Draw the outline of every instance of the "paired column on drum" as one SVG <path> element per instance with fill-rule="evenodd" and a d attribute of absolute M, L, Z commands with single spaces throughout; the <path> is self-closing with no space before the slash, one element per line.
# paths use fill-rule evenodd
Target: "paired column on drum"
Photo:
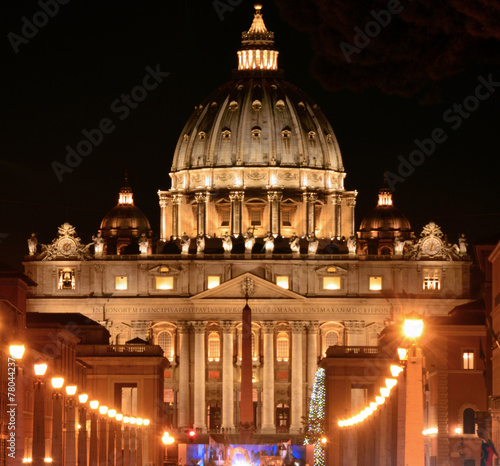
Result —
<path fill-rule="evenodd" d="M 244 191 L 230 191 L 229 196 L 231 203 L 231 234 L 235 237 L 242 235 L 242 219 L 243 207 Z"/>
<path fill-rule="evenodd" d="M 193 321 L 192 324 L 195 334 L 194 347 L 194 403 L 194 428 L 202 429 L 202 432 L 206 432 L 206 428 L 205 385 L 205 331 L 207 323 L 206 321 Z"/>
<path fill-rule="evenodd" d="M 171 196 L 167 192 L 163 191 L 158 191 L 160 210 L 160 241 L 167 242 L 169 239 L 167 235 L 170 229 L 169 227 L 172 220 L 168 218 L 168 208 L 171 201 Z"/>
<path fill-rule="evenodd" d="M 334 210 L 333 229 L 333 238 L 339 240 L 342 235 L 342 210 L 341 206 L 342 202 L 342 197 L 338 194 L 332 194 L 331 197 L 333 205 Z"/>
<path fill-rule="evenodd" d="M 350 220 L 350 231 L 349 236 L 354 236 L 356 235 L 355 222 L 355 215 L 356 195 L 355 193 L 352 197 L 348 197 L 347 199 L 347 203 Z"/>
<path fill-rule="evenodd" d="M 263 347 L 264 355 L 263 374 L 262 409 L 262 420 L 261 433 L 275 433 L 276 431 L 274 410 L 275 412 L 274 389 L 274 336 L 275 322 L 271 321 L 261 321 L 261 323 L 263 334 Z"/>
<path fill-rule="evenodd" d="M 230 428 L 231 432 L 234 428 L 234 411 L 233 362 L 233 340 L 234 336 L 235 322 L 229 321 L 223 321 L 220 323 L 223 333 L 223 347 L 222 370 L 223 377 L 222 384 L 222 428 L 226 430 Z"/>
<path fill-rule="evenodd" d="M 172 235 L 174 238 L 178 238 L 182 236 L 181 227 L 181 214 L 180 216 L 181 210 L 180 205 L 182 201 L 182 194 L 174 194 L 172 197 Z"/>
<path fill-rule="evenodd" d="M 275 237 L 280 236 L 281 232 L 281 201 L 283 197 L 283 192 L 276 190 L 271 190 L 266 194 L 268 195 L 269 209 L 269 229 Z"/>
<path fill-rule="evenodd" d="M 315 192 L 308 191 L 303 194 L 303 198 L 306 205 L 306 229 L 307 235 L 315 235 L 316 220 L 315 217 L 315 205 L 319 195 Z"/>
<path fill-rule="evenodd" d="M 291 360 L 292 364 L 291 371 L 291 415 L 290 434 L 297 434 L 303 427 L 301 419 L 304 414 L 304 407 L 303 372 L 304 365 L 302 347 L 302 337 L 306 324 L 305 322 L 299 321 L 291 321 L 289 324 L 292 331 L 292 337 Z"/>
<path fill-rule="evenodd" d="M 204 236 L 207 234 L 208 217 L 207 219 L 207 206 L 210 199 L 210 192 L 199 192 L 195 194 L 195 200 L 197 204 L 197 234 Z"/>

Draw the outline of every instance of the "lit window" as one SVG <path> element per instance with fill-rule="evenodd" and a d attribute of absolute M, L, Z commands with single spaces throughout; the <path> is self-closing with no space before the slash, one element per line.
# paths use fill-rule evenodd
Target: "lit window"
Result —
<path fill-rule="evenodd" d="M 115 278 L 115 290 L 127 290 L 128 288 L 128 277 L 124 276 L 118 276 L 116 277 Z"/>
<path fill-rule="evenodd" d="M 228 208 L 224 209 L 221 209 L 221 226 L 229 226 L 230 224 L 230 209 Z"/>
<path fill-rule="evenodd" d="M 214 332 L 211 332 L 208 338 L 208 360 L 211 361 L 219 361 L 220 359 L 220 338 L 218 334 Z"/>
<path fill-rule="evenodd" d="M 382 277 L 372 276 L 369 279 L 369 289 L 372 290 L 381 290 L 382 288 Z"/>
<path fill-rule="evenodd" d="M 261 210 L 259 209 L 251 209 L 250 212 L 250 221 L 252 226 L 260 226 L 261 224 Z"/>
<path fill-rule="evenodd" d="M 220 285 L 220 276 L 208 276 L 207 283 L 207 288 L 210 289 Z"/>
<path fill-rule="evenodd" d="M 288 361 L 289 357 L 289 338 L 287 334 L 285 333 L 280 333 L 277 337 L 276 352 L 277 350 L 277 360 L 280 361 Z"/>
<path fill-rule="evenodd" d="M 423 288 L 425 290 L 440 290 L 440 276 L 439 271 L 424 271 L 424 275 Z"/>
<path fill-rule="evenodd" d="M 333 331 L 328 331 L 325 336 L 325 343 L 326 349 L 330 347 L 331 346 L 335 346 L 339 344 L 339 336 L 337 332 Z"/>
<path fill-rule="evenodd" d="M 463 369 L 474 369 L 474 354 L 473 350 L 466 350 L 462 352 L 463 360 Z"/>
<path fill-rule="evenodd" d="M 291 210 L 286 209 L 288 210 L 283 210 L 282 213 L 281 218 L 282 216 L 282 226 L 291 226 L 292 224 L 292 214 Z"/>
<path fill-rule="evenodd" d="M 339 277 L 323 277 L 323 289 L 326 290 L 339 290 L 341 287 L 341 278 Z"/>
<path fill-rule="evenodd" d="M 159 290 L 171 290 L 174 288 L 173 277 L 171 276 L 159 276 L 154 278 L 156 278 L 156 289 Z"/>
<path fill-rule="evenodd" d="M 58 290 L 74 290 L 76 286 L 75 277 L 75 269 L 69 268 L 65 268 L 60 270 L 59 269 L 58 280 Z"/>
<path fill-rule="evenodd" d="M 164 356 L 170 360 L 173 358 L 173 353 L 172 348 L 173 350 L 172 341 L 172 336 L 170 332 L 166 331 L 163 331 L 158 334 L 158 344 L 162 349 L 164 353 Z"/>
<path fill-rule="evenodd" d="M 276 284 L 280 287 L 285 289 L 289 289 L 289 277 L 287 276 L 276 276 Z"/>
<path fill-rule="evenodd" d="M 255 362 L 258 358 L 257 359 L 256 347 L 256 336 L 254 332 L 252 332 L 252 358 Z"/>

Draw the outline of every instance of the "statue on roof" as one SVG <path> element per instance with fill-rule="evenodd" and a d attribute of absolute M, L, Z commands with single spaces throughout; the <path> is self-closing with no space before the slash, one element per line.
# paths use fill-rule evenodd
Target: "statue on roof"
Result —
<path fill-rule="evenodd" d="M 28 240 L 27 239 L 29 251 L 29 255 L 33 256 L 36 255 L 38 242 L 35 232 L 34 234 L 33 232 Z"/>

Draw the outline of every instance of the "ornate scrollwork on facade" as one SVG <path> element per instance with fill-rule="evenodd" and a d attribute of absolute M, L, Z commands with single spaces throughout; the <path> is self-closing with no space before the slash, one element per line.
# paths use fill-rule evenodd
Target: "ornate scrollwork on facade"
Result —
<path fill-rule="evenodd" d="M 248 277 L 244 278 L 241 284 L 242 294 L 245 296 L 252 296 L 255 290 L 254 287 L 254 281 L 251 277 Z"/>
<path fill-rule="evenodd" d="M 43 261 L 47 261 L 64 258 L 76 258 L 79 260 L 87 260 L 92 259 L 92 255 L 88 249 L 95 243 L 93 242 L 86 245 L 82 244 L 81 239 L 77 237 L 75 227 L 66 222 L 58 228 L 58 238 L 55 238 L 50 245 L 41 244 L 42 250 L 41 256 Z"/>
<path fill-rule="evenodd" d="M 191 321 L 191 325 L 193 328 L 195 333 L 204 333 L 207 325 L 207 321 Z"/>

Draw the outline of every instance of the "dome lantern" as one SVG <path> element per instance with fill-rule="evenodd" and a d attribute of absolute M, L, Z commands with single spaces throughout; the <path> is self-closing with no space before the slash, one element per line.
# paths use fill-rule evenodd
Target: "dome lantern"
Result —
<path fill-rule="evenodd" d="M 254 5 L 255 11 L 253 22 L 249 30 L 242 33 L 242 46 L 241 50 L 237 52 L 238 56 L 238 71 L 261 70 L 278 70 L 277 58 L 279 52 L 274 49 L 274 32 L 268 31 L 263 20 L 261 10 L 263 5 L 257 4 Z"/>

